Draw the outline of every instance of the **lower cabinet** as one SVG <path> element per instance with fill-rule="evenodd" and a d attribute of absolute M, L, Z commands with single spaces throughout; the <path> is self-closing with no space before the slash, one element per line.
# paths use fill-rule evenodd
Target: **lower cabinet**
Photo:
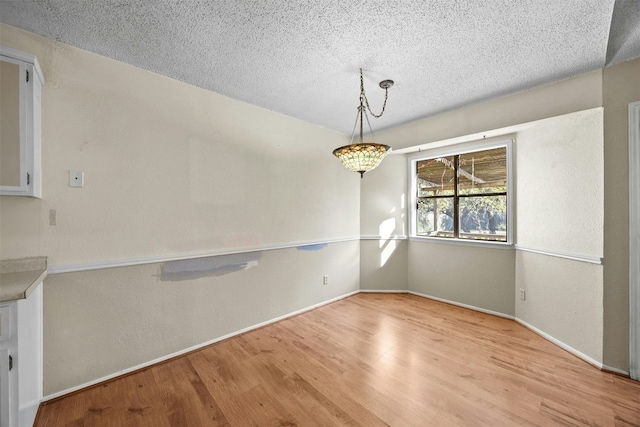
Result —
<path fill-rule="evenodd" d="M 36 414 L 43 395 L 42 330 L 42 284 L 39 284 L 28 298 L 0 303 L 0 427 L 32 427 Z"/>

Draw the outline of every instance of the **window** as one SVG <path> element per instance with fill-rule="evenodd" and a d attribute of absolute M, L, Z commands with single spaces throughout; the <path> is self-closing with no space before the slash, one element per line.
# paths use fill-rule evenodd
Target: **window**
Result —
<path fill-rule="evenodd" d="M 412 236 L 479 241 L 510 242 L 509 224 L 508 193 L 509 162 L 510 144 L 503 143 L 501 145 L 472 149 L 467 151 L 439 153 L 439 155 L 424 155 L 411 159 L 413 193 L 415 200 L 412 216 Z"/>

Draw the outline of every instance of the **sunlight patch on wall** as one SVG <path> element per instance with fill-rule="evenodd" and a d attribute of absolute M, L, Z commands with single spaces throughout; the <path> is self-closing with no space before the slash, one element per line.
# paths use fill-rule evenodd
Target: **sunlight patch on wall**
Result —
<path fill-rule="evenodd" d="M 396 222 L 395 218 L 389 218 L 381 223 L 379 227 L 380 241 L 379 243 L 381 251 L 380 260 L 380 267 L 384 266 L 394 252 L 396 248 L 396 243 L 393 239 L 393 234 L 396 229 Z M 396 209 L 394 208 L 392 211 Z"/>
<path fill-rule="evenodd" d="M 406 209 L 406 195 L 403 193 L 401 196 L 401 202 L 400 204 L 402 212 L 401 217 L 403 221 L 402 222 L 402 229 L 400 234 L 405 235 L 407 234 L 406 225 L 406 219 L 405 221 L 406 216 L 404 212 L 406 212 L 405 207 Z"/>
<path fill-rule="evenodd" d="M 396 240 L 386 240 L 382 249 L 380 257 L 380 265 L 381 267 L 385 265 L 395 251 L 395 250 L 397 246 Z"/>
<path fill-rule="evenodd" d="M 383 240 L 390 238 L 393 234 L 396 228 L 396 222 L 395 218 L 390 218 L 385 220 L 380 224 L 379 229 L 379 234 Z M 383 244 L 383 242 L 381 239 L 380 248 Z"/>

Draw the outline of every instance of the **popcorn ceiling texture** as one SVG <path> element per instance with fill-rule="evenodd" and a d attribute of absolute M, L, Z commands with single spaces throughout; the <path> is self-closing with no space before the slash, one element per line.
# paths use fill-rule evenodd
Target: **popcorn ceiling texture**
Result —
<path fill-rule="evenodd" d="M 196 1 L 69 0 L 65 1 L 0 1 L 0 21 L 71 45 L 346 134 L 351 134 L 358 104 L 359 81 L 358 68 L 364 68 L 365 87 L 375 113 L 379 113 L 384 93 L 376 83 L 391 77 L 397 83 L 390 91 L 387 113 L 371 124 L 376 130 L 556 80 L 563 79 L 640 56 L 640 9 L 636 0 L 490 0 L 479 2 L 464 0 L 447 1 L 399 0 L 394 2 L 370 1 L 252 1 L 240 0 Z"/>

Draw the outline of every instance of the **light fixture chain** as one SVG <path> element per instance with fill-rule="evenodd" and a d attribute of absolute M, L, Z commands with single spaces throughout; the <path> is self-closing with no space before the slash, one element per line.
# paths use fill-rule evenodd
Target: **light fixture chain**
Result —
<path fill-rule="evenodd" d="M 359 110 L 358 108 L 358 113 L 356 114 L 356 118 L 354 124 L 351 136 L 350 144 L 353 144 L 353 140 L 355 135 L 355 130 L 358 122 L 359 114 Z"/>
<path fill-rule="evenodd" d="M 362 69 L 360 69 L 361 92 L 361 100 L 363 99 L 366 106 L 368 110 L 371 114 L 373 116 L 376 118 L 380 118 L 384 113 L 386 106 L 388 95 L 388 88 L 385 88 L 385 97 L 381 113 L 379 114 L 378 115 L 372 112 L 370 105 L 365 93 L 363 79 Z"/>
<path fill-rule="evenodd" d="M 371 140 L 375 140 L 375 136 L 371 125 L 369 119 L 368 115 L 365 110 L 364 115 L 365 116 L 369 129 L 370 129 L 371 139 Z"/>

